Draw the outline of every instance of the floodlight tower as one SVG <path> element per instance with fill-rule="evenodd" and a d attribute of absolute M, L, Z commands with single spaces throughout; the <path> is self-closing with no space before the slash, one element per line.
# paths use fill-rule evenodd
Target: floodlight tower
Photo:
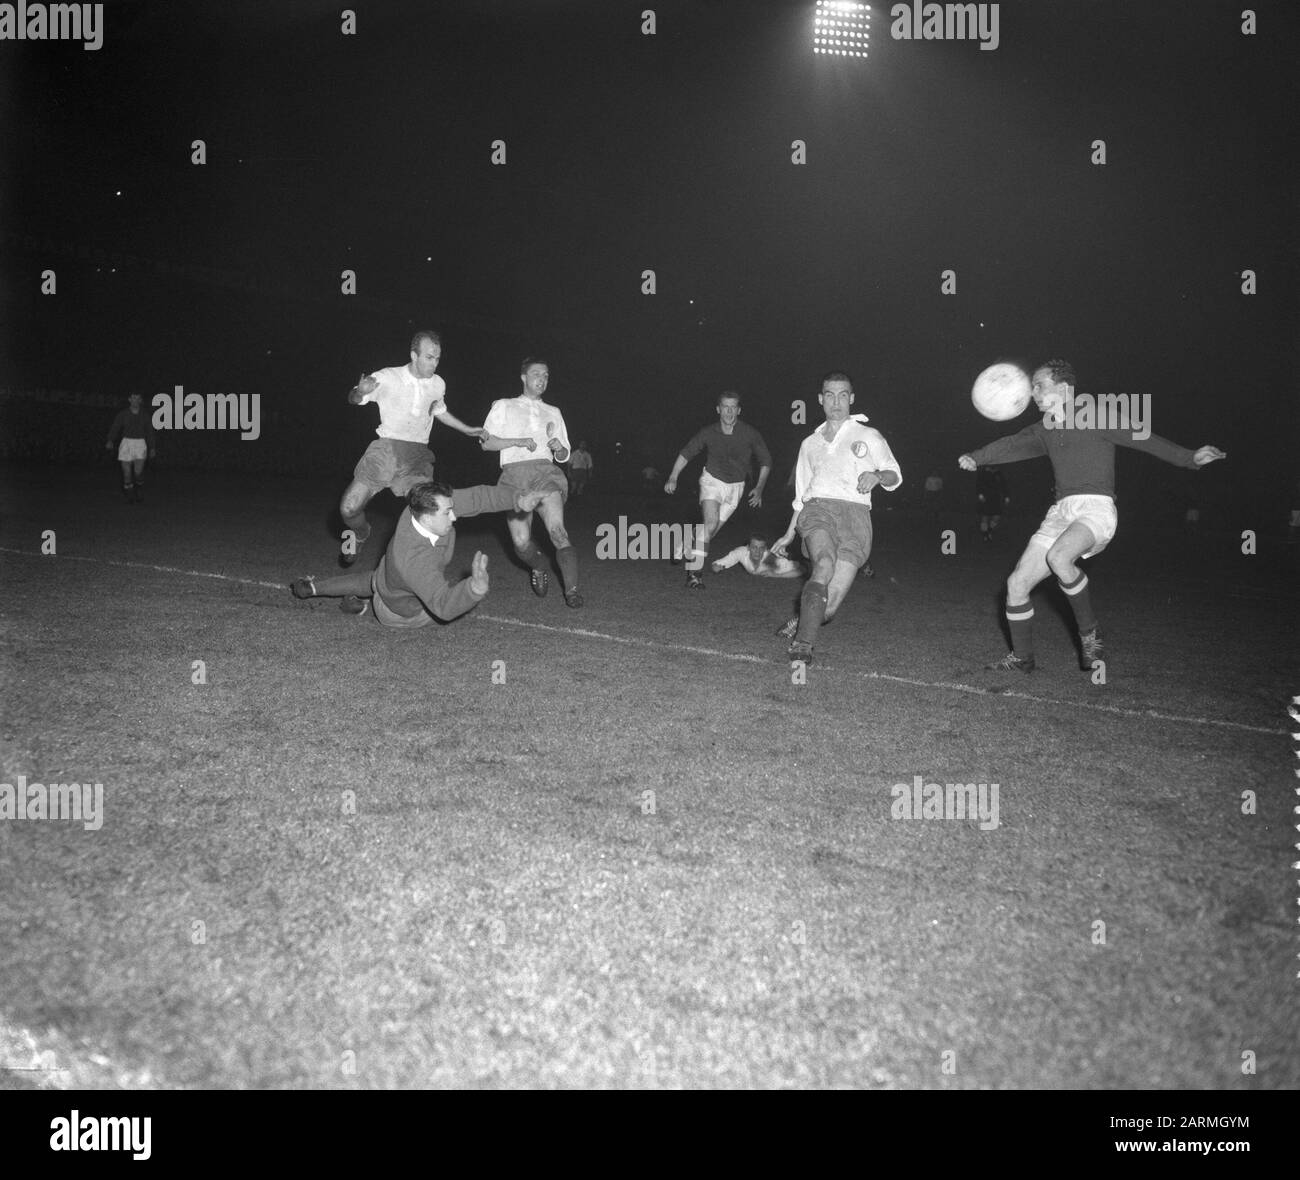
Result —
<path fill-rule="evenodd" d="M 856 0 L 817 0 L 813 25 L 813 53 L 863 58 L 867 58 L 869 38 L 870 5 Z"/>

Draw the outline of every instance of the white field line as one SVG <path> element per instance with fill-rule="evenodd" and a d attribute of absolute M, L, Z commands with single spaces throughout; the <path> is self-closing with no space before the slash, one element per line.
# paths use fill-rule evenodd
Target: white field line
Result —
<path fill-rule="evenodd" d="M 1156 720 L 1273 736 L 1286 736 L 1288 731 L 1215 718 L 1167 713 L 1151 709 L 1130 709 L 1117 706 L 1044 697 L 1020 691 L 994 691 L 978 686 L 953 682 L 931 681 L 874 671 L 846 673 L 863 680 L 876 680 L 990 698 L 1011 699 L 1143 720 Z M 559 626 L 476 612 L 468 617 L 481 622 L 520 627 L 651 650 L 682 652 L 742 663 L 780 667 L 788 666 L 788 662 L 705 647 L 623 636 L 582 628 Z M 143 563 L 87 557 L 65 556 L 55 558 L 212 579 L 284 591 L 288 585 L 208 572 Z M 43 557 L 38 552 L 0 547 L 0 552 L 32 557 Z M 817 665 L 818 671 L 845 673 L 845 669 Z"/>

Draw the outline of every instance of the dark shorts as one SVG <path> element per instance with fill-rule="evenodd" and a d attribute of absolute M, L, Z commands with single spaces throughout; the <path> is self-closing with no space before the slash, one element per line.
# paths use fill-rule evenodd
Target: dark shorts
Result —
<path fill-rule="evenodd" d="M 569 488 L 565 475 L 557 465 L 548 459 L 537 459 L 506 464 L 502 469 L 498 484 L 519 492 L 559 492 L 562 502 L 567 499 Z"/>
<path fill-rule="evenodd" d="M 387 487 L 398 498 L 404 498 L 414 486 L 434 479 L 434 455 L 425 444 L 377 437 L 369 446 L 354 470 L 354 478 L 375 493 Z"/>
<path fill-rule="evenodd" d="M 803 542 L 803 551 L 811 559 L 813 555 L 809 542 L 817 534 L 825 535 L 834 551 L 836 561 L 852 562 L 859 568 L 866 563 L 871 553 L 873 533 L 870 509 L 865 505 L 843 500 L 815 499 L 805 503 L 796 524 L 797 531 Z"/>

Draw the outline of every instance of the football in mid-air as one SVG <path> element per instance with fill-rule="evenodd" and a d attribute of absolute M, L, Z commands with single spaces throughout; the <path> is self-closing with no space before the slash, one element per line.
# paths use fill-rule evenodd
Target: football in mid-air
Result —
<path fill-rule="evenodd" d="M 971 391 L 972 402 L 979 413 L 989 419 L 1001 422 L 1014 418 L 1024 412 L 1031 398 L 1031 381 L 1029 375 L 1017 365 L 1010 363 L 998 363 L 988 367 L 977 376 Z"/>

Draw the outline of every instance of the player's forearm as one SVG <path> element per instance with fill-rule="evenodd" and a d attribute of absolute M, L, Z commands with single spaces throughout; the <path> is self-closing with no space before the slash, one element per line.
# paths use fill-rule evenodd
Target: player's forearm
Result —
<path fill-rule="evenodd" d="M 767 481 L 771 471 L 770 465 L 760 467 L 759 474 L 755 486 L 755 490 L 762 491 Z"/>
<path fill-rule="evenodd" d="M 1035 440 L 1025 439 L 1018 435 L 1004 437 L 968 453 L 978 466 L 1019 461 L 1040 456 L 1045 453 Z"/>
<path fill-rule="evenodd" d="M 431 614 L 443 621 L 450 621 L 466 613 L 480 602 L 484 596 L 475 594 L 471 585 L 471 578 L 466 577 L 452 587 L 440 577 L 426 590 L 419 594 L 421 601 Z"/>
<path fill-rule="evenodd" d="M 459 419 L 449 411 L 445 410 L 434 415 L 439 421 L 457 430 L 462 433 L 473 437 L 477 436 L 476 428 L 470 427 Z"/>
<path fill-rule="evenodd" d="M 668 478 L 670 482 L 676 480 L 689 461 L 685 456 L 679 453 Z"/>
<path fill-rule="evenodd" d="M 1145 438 L 1133 438 L 1131 433 L 1123 431 L 1108 432 L 1116 444 L 1144 452 L 1173 465 L 1186 468 L 1196 468 L 1195 451 L 1183 447 L 1159 436 L 1152 434 Z"/>
<path fill-rule="evenodd" d="M 892 469 L 882 469 L 878 473 L 880 485 L 887 490 L 892 490 L 898 487 L 901 483 L 901 475 L 896 471 Z"/>
<path fill-rule="evenodd" d="M 527 447 L 528 443 L 533 440 L 529 438 L 504 438 L 492 435 L 485 439 L 480 439 L 480 444 L 484 450 L 497 452 L 514 447 Z"/>

